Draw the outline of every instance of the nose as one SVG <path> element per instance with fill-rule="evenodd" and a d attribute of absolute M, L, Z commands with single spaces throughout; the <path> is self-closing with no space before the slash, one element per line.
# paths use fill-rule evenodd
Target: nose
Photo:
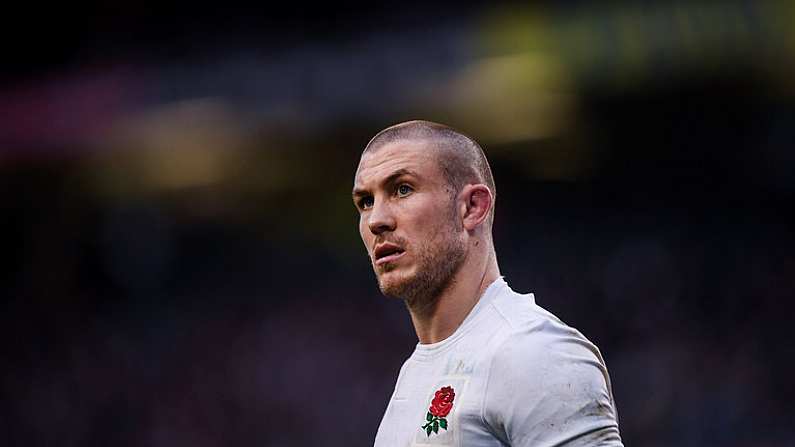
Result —
<path fill-rule="evenodd" d="M 379 201 L 375 201 L 369 214 L 368 219 L 368 227 L 373 234 L 378 235 L 387 231 L 394 231 L 396 223 L 390 206 L 386 203 L 379 203 Z"/>

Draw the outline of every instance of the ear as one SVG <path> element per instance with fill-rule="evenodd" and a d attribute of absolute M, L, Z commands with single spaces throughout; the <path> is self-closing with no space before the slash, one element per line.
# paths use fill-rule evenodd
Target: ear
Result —
<path fill-rule="evenodd" d="M 483 223 L 488 217 L 493 206 L 493 195 L 487 186 L 482 184 L 471 184 L 464 186 L 461 192 L 461 196 L 464 205 L 463 210 L 463 225 L 466 230 L 471 231 L 475 229 Z"/>

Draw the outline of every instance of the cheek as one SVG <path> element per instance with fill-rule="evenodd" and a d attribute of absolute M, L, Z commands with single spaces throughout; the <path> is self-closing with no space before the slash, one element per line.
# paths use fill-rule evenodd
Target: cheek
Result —
<path fill-rule="evenodd" d="M 370 241 L 373 236 L 363 219 L 360 219 L 359 226 L 359 230 L 360 236 L 369 253 L 369 247 L 371 246 Z"/>
<path fill-rule="evenodd" d="M 430 240 L 437 236 L 439 232 L 452 226 L 452 217 L 448 207 L 451 205 L 441 200 L 435 201 L 428 200 L 420 204 L 414 212 L 415 218 L 413 221 L 412 226 L 423 235 L 424 239 Z"/>

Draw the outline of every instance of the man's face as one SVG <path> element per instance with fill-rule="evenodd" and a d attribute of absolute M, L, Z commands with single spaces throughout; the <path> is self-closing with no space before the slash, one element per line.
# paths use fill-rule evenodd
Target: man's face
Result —
<path fill-rule="evenodd" d="M 354 202 L 360 213 L 359 231 L 367 250 L 381 290 L 385 295 L 403 298 L 410 302 L 435 296 L 446 287 L 463 262 L 465 255 L 465 246 L 462 227 L 449 186 L 439 166 L 436 153 L 423 142 L 403 141 L 389 144 L 362 156 L 356 175 L 354 189 Z"/>

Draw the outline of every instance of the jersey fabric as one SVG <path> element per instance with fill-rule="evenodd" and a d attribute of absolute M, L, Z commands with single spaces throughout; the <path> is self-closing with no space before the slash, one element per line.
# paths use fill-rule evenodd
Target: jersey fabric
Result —
<path fill-rule="evenodd" d="M 419 344 L 401 368 L 394 391 L 376 435 L 375 447 L 396 447 L 437 445 L 463 447 L 483 447 L 622 446 L 608 372 L 599 350 L 579 332 L 565 324 L 549 312 L 536 305 L 533 294 L 518 294 L 500 277 L 491 284 L 458 329 L 445 340 L 431 344 Z"/>

